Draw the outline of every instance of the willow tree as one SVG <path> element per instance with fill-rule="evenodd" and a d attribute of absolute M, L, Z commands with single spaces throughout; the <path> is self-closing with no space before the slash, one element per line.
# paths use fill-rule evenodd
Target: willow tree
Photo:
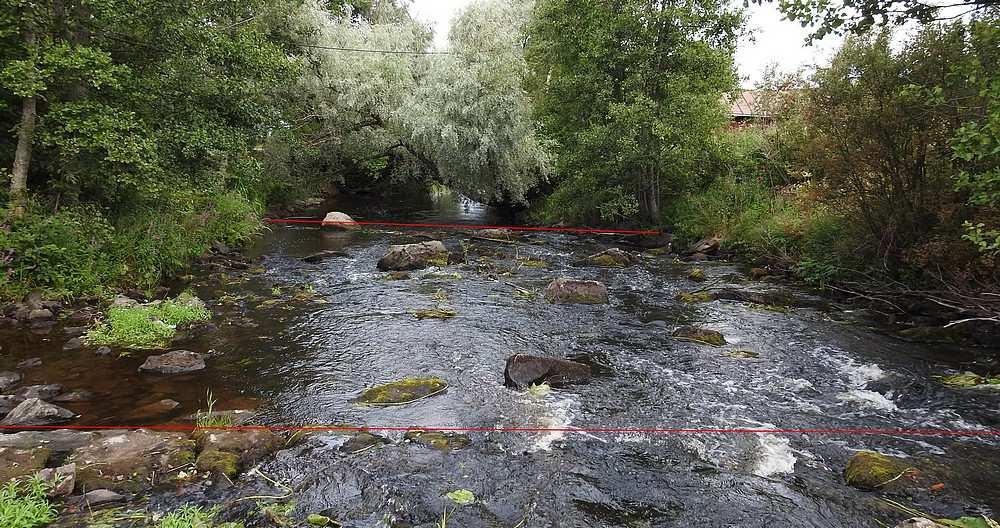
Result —
<path fill-rule="evenodd" d="M 548 203 L 551 219 L 617 221 L 641 218 L 655 223 L 660 219 L 661 200 L 669 190 L 688 186 L 714 130 L 725 122 L 720 97 L 736 85 L 732 56 L 743 16 L 720 0 L 615 0 L 539 0 L 529 34 L 528 60 L 532 66 L 538 114 L 545 134 L 559 144 L 557 170 L 560 185 Z"/>
<path fill-rule="evenodd" d="M 530 16 L 531 3 L 519 0 L 493 0 L 474 3 L 458 15 L 449 34 L 450 54 L 433 56 L 419 85 L 395 116 L 406 135 L 406 141 L 434 163 L 437 177 L 445 183 L 482 202 L 524 203 L 527 194 L 549 175 L 551 162 L 548 144 L 537 135 L 529 98 L 524 86 L 528 68 L 524 56 L 525 28 Z"/>

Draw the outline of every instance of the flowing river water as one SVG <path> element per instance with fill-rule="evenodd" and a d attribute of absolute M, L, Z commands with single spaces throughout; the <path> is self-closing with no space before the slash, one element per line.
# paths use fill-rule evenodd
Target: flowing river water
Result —
<path fill-rule="evenodd" d="M 40 334 L 3 329 L 5 362 L 41 356 L 43 366 L 25 371 L 26 383 L 55 383 L 100 394 L 95 402 L 67 404 L 85 424 L 151 424 L 134 409 L 166 397 L 182 402 L 178 416 L 205 407 L 205 390 L 211 390 L 219 408 L 254 408 L 259 423 L 277 425 L 340 424 L 380 427 L 457 427 L 793 429 L 865 428 L 982 429 L 1000 427 L 1000 390 L 952 390 L 933 377 L 965 370 L 983 351 L 906 343 L 870 329 L 842 322 L 837 311 L 797 308 L 781 312 L 735 302 L 681 303 L 675 295 L 701 287 L 686 277 L 693 264 L 649 253 L 634 267 L 611 269 L 582 265 L 580 259 L 621 242 L 601 235 L 527 234 L 514 245 L 474 239 L 469 232 L 424 230 L 333 232 L 306 225 L 272 226 L 248 252 L 256 260 L 249 271 L 204 273 L 187 278 L 212 309 L 218 329 L 183 344 L 183 348 L 209 354 L 207 370 L 169 377 L 142 376 L 135 370 L 146 354 L 99 359 L 89 350 L 63 351 L 58 329 Z M 711 433 L 699 434 L 481 431 L 469 433 L 471 445 L 446 453 L 402 440 L 402 432 L 379 432 L 388 443 L 353 455 L 341 450 L 345 435 L 316 433 L 265 462 L 259 472 L 293 490 L 298 512 L 327 514 L 348 526 L 435 526 L 447 509 L 451 527 L 729 526 L 736 527 L 868 527 L 893 524 L 905 516 L 879 504 L 880 493 L 856 490 L 844 484 L 843 469 L 850 455 L 865 448 L 939 465 L 948 477 L 944 490 L 913 490 L 895 500 L 947 517 L 1000 513 L 1000 438 L 791 433 Z M 343 198 L 312 211 L 341 210 L 360 220 L 487 224 L 502 221 L 490 209 L 452 195 L 409 196 L 369 201 Z M 591 381 L 546 393 L 517 391 L 502 386 L 505 359 L 515 353 L 560 357 L 588 363 L 596 374 Z M 468 252 L 468 263 L 414 272 L 409 280 L 388 280 L 374 265 L 390 244 L 425 240 L 427 236 L 442 240 L 454 253 Z M 349 401 L 368 387 L 412 376 L 438 376 L 449 383 L 447 392 L 406 405 L 382 408 L 360 407 Z M 601 280 L 611 292 L 609 305 L 554 305 L 530 296 L 558 276 Z M 245 495 L 284 495 L 283 489 L 252 473 L 227 486 L 207 488 L 195 495 L 153 497 L 153 504 L 226 500 Z M 808 293 L 789 284 L 748 280 L 742 266 L 724 262 L 700 263 L 711 285 Z M 671 329 L 686 323 L 722 331 L 729 345 L 719 348 L 670 338 Z M 442 305 L 458 311 L 455 318 L 418 320 L 411 311 Z M 248 500 L 226 515 L 264 525 Z M 461 489 L 472 491 L 478 501 L 459 508 L 444 494 Z M 343 252 L 312 265 L 299 259 L 325 249 Z M 731 358 L 725 352 L 752 349 L 760 358 Z"/>

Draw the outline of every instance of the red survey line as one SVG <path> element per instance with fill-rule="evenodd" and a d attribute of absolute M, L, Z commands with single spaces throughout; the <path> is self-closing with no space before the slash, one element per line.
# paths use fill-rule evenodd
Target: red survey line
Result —
<path fill-rule="evenodd" d="M 426 228 L 453 229 L 467 229 L 471 230 L 488 229 L 501 229 L 510 231 L 559 232 L 581 234 L 623 234 L 646 235 L 657 235 L 662 233 L 658 230 L 636 230 L 601 228 L 567 227 L 521 226 L 450 224 L 420 223 L 385 222 L 381 221 L 325 222 L 321 219 L 264 219 L 264 222 L 274 224 L 315 224 L 338 225 L 363 225 L 387 227 Z"/>
<path fill-rule="evenodd" d="M 413 431 L 444 432 L 564 433 L 613 434 L 810 434 L 858 436 L 910 436 L 941 437 L 981 437 L 1000 436 L 1000 430 L 990 429 L 918 429 L 896 428 L 651 428 L 629 427 L 616 428 L 588 427 L 501 427 L 419 426 L 279 426 L 252 425 L 214 426 L 200 427 L 186 424 L 167 424 L 163 425 L 84 425 L 0 426 L 0 430 L 56 430 L 60 429 L 83 430 L 126 430 L 141 429 L 164 431 L 190 431 L 194 429 L 236 431 L 313 432 L 401 432 Z"/>

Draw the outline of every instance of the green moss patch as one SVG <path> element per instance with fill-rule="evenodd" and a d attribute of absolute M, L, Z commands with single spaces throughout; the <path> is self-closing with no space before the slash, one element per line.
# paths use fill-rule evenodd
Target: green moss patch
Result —
<path fill-rule="evenodd" d="M 682 326 L 673 331 L 672 336 L 679 339 L 688 340 L 708 344 L 715 346 L 722 346 L 726 344 L 724 336 L 718 331 L 691 326 Z"/>
<path fill-rule="evenodd" d="M 944 385 L 954 388 L 968 388 L 986 385 L 992 385 L 1000 387 L 1000 377 L 986 377 L 970 372 L 963 373 L 945 376 L 941 376 L 935 377 Z"/>
<path fill-rule="evenodd" d="M 691 304 L 711 301 L 715 299 L 709 291 L 697 291 L 695 292 L 682 292 L 677 295 L 676 299 L 687 304 Z"/>
<path fill-rule="evenodd" d="M 688 278 L 693 281 L 702 282 L 706 280 L 706 275 L 704 270 L 700 268 L 693 268 L 688 274 Z"/>
<path fill-rule="evenodd" d="M 239 455 L 215 449 L 209 449 L 200 453 L 196 461 L 196 466 L 199 471 L 214 473 L 221 473 L 231 477 L 236 475 L 238 471 Z"/>
<path fill-rule="evenodd" d="M 898 482 L 910 472 L 918 472 L 915 468 L 911 467 L 907 462 L 872 451 L 860 451 L 851 457 L 845 469 L 844 476 L 848 485 L 865 490 L 874 490 L 882 488 L 890 484 Z"/>
<path fill-rule="evenodd" d="M 449 451 L 466 447 L 471 443 L 471 439 L 467 435 L 451 432 L 411 430 L 405 433 L 404 438 L 411 442 L 442 451 Z"/>
<path fill-rule="evenodd" d="M 447 388 L 447 384 L 444 380 L 434 377 L 419 378 L 411 377 L 402 380 L 371 388 L 364 391 L 361 395 L 352 401 L 359 404 L 374 406 L 388 406 L 405 404 L 444 392 Z"/>
<path fill-rule="evenodd" d="M 449 308 L 435 308 L 431 309 L 418 309 L 413 312 L 417 319 L 423 320 L 424 319 L 448 319 L 457 316 L 457 311 Z"/>
<path fill-rule="evenodd" d="M 105 320 L 87 333 L 86 340 L 90 345 L 106 345 L 126 348 L 153 349 L 165 348 L 176 333 L 177 326 L 182 324 L 210 320 L 211 313 L 200 299 L 188 293 L 183 293 L 175 299 L 171 299 L 130 307 L 123 306 L 113 307 L 107 312 Z"/>

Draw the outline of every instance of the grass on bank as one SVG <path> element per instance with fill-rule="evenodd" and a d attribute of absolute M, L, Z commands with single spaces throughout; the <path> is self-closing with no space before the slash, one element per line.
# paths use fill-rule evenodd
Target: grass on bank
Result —
<path fill-rule="evenodd" d="M 114 307 L 109 310 L 105 320 L 87 334 L 87 342 L 93 345 L 104 345 L 128 348 L 148 349 L 165 347 L 175 334 L 177 325 L 194 322 L 210 320 L 211 313 L 200 299 L 186 292 L 176 298 L 132 307 Z"/>
<path fill-rule="evenodd" d="M 47 487 L 41 480 L 35 478 L 26 480 L 12 480 L 0 489 L 0 526 L 7 528 L 32 528 L 47 525 L 56 519 L 57 515 L 55 508 L 50 504 L 46 497 Z"/>

